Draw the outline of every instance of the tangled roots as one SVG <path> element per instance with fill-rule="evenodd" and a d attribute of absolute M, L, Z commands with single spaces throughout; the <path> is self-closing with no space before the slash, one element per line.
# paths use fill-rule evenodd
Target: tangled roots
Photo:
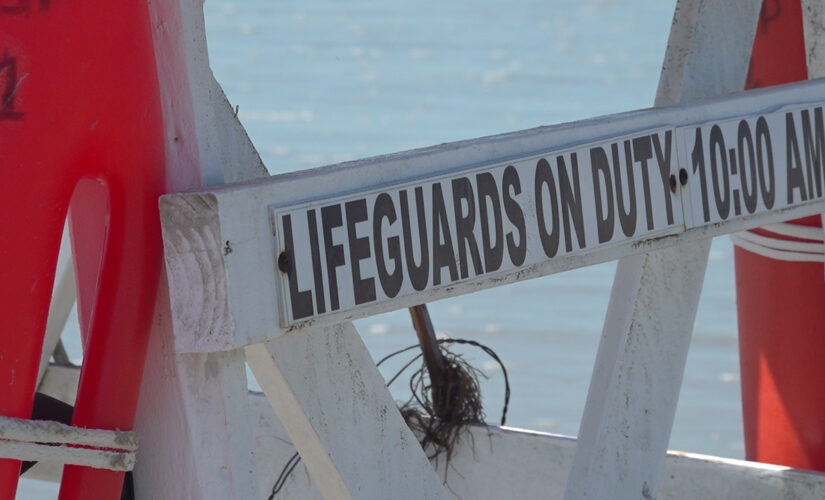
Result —
<path fill-rule="evenodd" d="M 401 413 L 407 424 L 420 439 L 421 445 L 431 460 L 446 451 L 448 461 L 458 441 L 463 427 L 469 424 L 483 423 L 484 418 L 478 377 L 485 375 L 465 361 L 461 356 L 453 353 L 441 344 L 439 346 L 447 363 L 446 380 L 439 384 L 434 384 L 423 365 L 410 377 L 411 399 L 400 407 Z"/>

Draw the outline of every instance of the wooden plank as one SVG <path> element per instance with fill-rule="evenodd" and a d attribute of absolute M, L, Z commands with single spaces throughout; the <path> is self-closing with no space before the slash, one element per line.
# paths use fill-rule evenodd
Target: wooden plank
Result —
<path fill-rule="evenodd" d="M 439 463 L 439 472 L 455 499 L 561 498 L 564 493 L 577 444 L 575 438 L 516 429 L 478 426 L 470 428 L 467 439 L 462 440 L 449 464 Z M 660 490 L 655 497 L 661 500 L 679 500 L 692 499 L 715 500 L 792 499 L 816 499 L 825 497 L 825 474 L 727 458 L 671 451 L 665 457 Z M 612 494 L 603 498 L 622 498 Z M 303 498 L 297 495 L 290 498 Z"/>
<path fill-rule="evenodd" d="M 207 356 L 176 354 L 166 279 L 161 279 L 140 394 L 135 426 L 141 437 L 140 457 L 135 468 L 136 499 L 189 498 L 222 500 L 233 499 L 245 500 L 258 497 L 252 435 L 245 412 L 246 377 L 242 351 L 230 351 Z M 253 146 L 209 68 L 202 2 L 198 0 L 174 0 L 165 2 L 149 2 L 166 135 L 166 161 L 169 184 L 176 189 L 189 189 L 201 179 L 205 186 L 253 179 L 267 174 Z M 192 179 L 192 165 L 199 166 L 199 178 Z"/>
<path fill-rule="evenodd" d="M 657 498 L 660 477 L 674 416 L 711 241 L 699 239 L 679 246 L 625 258 L 619 262 L 612 290 L 603 332 L 579 433 L 579 440 L 564 498 L 569 500 L 588 498 Z M 685 0 L 678 1 L 656 103 L 661 105 L 710 97 L 743 88 L 760 5 L 760 1 L 714 2 Z M 689 207 L 690 196 L 684 200 Z"/>
<path fill-rule="evenodd" d="M 809 78 L 821 78 L 825 76 L 825 6 L 820 0 L 801 0 L 802 10 L 803 26 L 806 49 L 806 54 Z"/>
<path fill-rule="evenodd" d="M 825 210 L 825 199 L 819 194 L 802 200 L 800 187 L 789 200 L 782 191 L 788 184 L 784 158 L 787 122 L 799 130 L 807 118 L 814 128 L 811 142 L 825 133 L 816 121 L 825 98 L 825 80 L 745 93 L 715 101 L 641 111 L 457 143 L 270 178 L 259 182 L 213 189 L 207 192 L 165 196 L 161 201 L 168 272 L 173 289 L 177 349 L 182 352 L 230 349 L 271 338 L 289 330 L 338 322 L 617 258 Z M 634 163 L 637 213 L 620 216 L 615 173 L 611 191 L 606 186 L 615 149 L 619 165 Z M 501 216 L 501 228 L 491 221 L 487 227 L 495 237 L 482 233 L 482 207 L 471 217 L 467 192 L 482 192 L 480 176 L 500 191 L 483 199 L 499 198 L 485 207 Z M 763 159 L 737 138 L 742 119 Z M 418 276 L 410 270 L 420 265 L 422 245 L 431 270 Z M 665 170 L 687 182 L 671 193 Z M 419 234 L 417 216 L 419 186 L 426 229 Z M 758 184 L 759 173 L 773 166 L 774 182 Z M 749 167 L 736 170 L 721 161 L 731 155 Z M 772 137 L 772 163 L 768 159 L 763 120 Z M 506 174 L 519 181 L 519 191 L 505 181 Z M 736 72 L 729 66 L 718 73 L 720 79 Z M 502 241 L 501 249 L 483 251 L 495 241 Z M 802 167 L 806 190 L 814 187 Z M 412 209 L 403 215 L 402 195 Z M 407 266 L 397 284 L 395 269 Z M 697 130 L 704 141 L 701 148 L 695 145 Z M 379 196 L 384 207 L 375 215 Z M 634 161 L 622 160 L 627 152 Z M 374 257 L 380 249 L 383 261 Z M 286 248 L 290 238 L 295 249 Z"/>
<path fill-rule="evenodd" d="M 469 428 L 469 436 L 459 442 L 449 466 L 443 460 L 437 463 L 438 474 L 446 483 L 454 498 L 482 500 L 508 498 L 558 498 L 562 496 L 575 451 L 576 439 L 569 437 L 511 428 L 474 426 Z M 755 498 L 825 498 L 825 474 L 760 463 L 674 451 L 669 451 L 665 462 L 659 500 L 694 498 L 709 500 L 751 500 Z M 294 452 L 292 441 L 262 392 L 249 391 L 249 426 L 254 432 L 254 444 L 261 500 L 268 498 L 277 477 Z M 323 498 L 302 464 L 298 464 L 276 498 L 283 500 L 313 500 Z M 75 395 L 79 369 L 51 366 L 45 378 L 53 381 L 52 387 L 65 387 L 65 391 L 49 394 L 62 399 Z M 62 467 L 40 462 L 23 477 L 58 483 Z"/>
<path fill-rule="evenodd" d="M 460 440 L 449 464 L 442 460 L 437 461 L 438 474 L 453 498 L 480 500 L 551 498 L 561 498 L 564 493 L 576 448 L 576 438 L 519 429 L 479 426 L 470 426 L 464 439 Z M 705 500 L 808 499 L 825 498 L 825 474 L 773 465 L 669 450 L 666 456 L 658 499 L 667 500 L 701 499 Z M 253 426 L 256 430 L 256 454 L 260 460 L 258 464 L 262 498 L 266 498 L 276 478 L 294 451 L 289 436 L 258 393 L 250 393 L 250 406 L 257 409 Z M 312 500 L 323 498 L 302 463 L 290 475 L 276 498 L 283 500 Z"/>
<path fill-rule="evenodd" d="M 202 492 L 201 498 L 222 499 L 240 499 L 253 498 L 258 495 L 252 430 L 248 427 L 249 410 L 247 394 L 248 388 L 245 370 L 245 357 L 242 349 L 227 352 L 183 354 L 176 355 L 176 361 L 181 382 L 181 395 L 185 411 L 186 425 L 194 462 L 197 483 Z"/>
<path fill-rule="evenodd" d="M 295 444 L 318 487 L 326 499 L 367 498 L 427 499 L 446 498 L 446 493 L 416 438 L 402 419 L 383 379 L 355 329 L 349 322 L 340 325 L 319 328 L 315 331 L 290 334 L 261 344 L 254 344 L 246 348 L 248 362 L 273 408 Z"/>
<path fill-rule="evenodd" d="M 76 398 L 76 394 L 80 375 L 80 366 L 65 366 L 50 364 L 47 369 L 38 390 L 43 393 L 49 395 L 70 405 L 74 406 Z"/>
<path fill-rule="evenodd" d="M 59 341 L 67 320 L 76 301 L 76 291 L 74 275 L 74 267 L 71 252 L 68 224 L 65 224 L 63 233 L 55 276 L 55 280 L 43 344 L 38 375 L 38 386 L 42 381 L 52 355 Z"/>
<path fill-rule="evenodd" d="M 699 241 L 664 250 L 655 251 L 621 260 L 617 269 L 604 328 L 579 432 L 579 444 L 565 498 L 655 498 L 664 454 L 668 443 L 693 326 L 693 321 L 704 274 L 709 241 Z"/>

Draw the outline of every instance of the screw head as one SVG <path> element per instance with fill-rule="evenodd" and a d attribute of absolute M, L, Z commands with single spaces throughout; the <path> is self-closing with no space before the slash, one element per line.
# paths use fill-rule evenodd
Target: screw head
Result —
<path fill-rule="evenodd" d="M 686 169 L 682 168 L 681 167 L 679 174 L 679 179 L 682 186 L 686 185 L 688 181 L 688 173 Z"/>
<path fill-rule="evenodd" d="M 669 181 L 670 189 L 673 193 L 675 193 L 677 188 L 677 181 L 676 176 L 672 174 L 670 177 Z"/>
<path fill-rule="evenodd" d="M 278 267 L 280 271 L 286 274 L 290 273 L 291 261 L 288 251 L 284 251 L 279 254 L 277 261 Z"/>

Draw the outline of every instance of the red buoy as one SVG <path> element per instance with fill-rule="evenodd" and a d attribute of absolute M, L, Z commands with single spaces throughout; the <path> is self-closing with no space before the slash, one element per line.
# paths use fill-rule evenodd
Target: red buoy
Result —
<path fill-rule="evenodd" d="M 825 359 L 825 275 L 822 262 L 800 261 L 789 252 L 786 257 L 769 257 L 736 246 L 735 259 L 743 410 L 746 458 L 750 460 L 825 471 Z M 808 79 L 801 0 L 764 0 L 757 28 L 746 87 L 750 89 Z M 779 234 L 763 230 L 753 230 L 758 234 L 781 240 L 806 242 L 804 231 L 792 230 Z M 820 216 L 790 221 L 794 226 L 821 227 Z"/>
<path fill-rule="evenodd" d="M 196 166 L 186 175 L 170 173 L 166 165 L 166 145 L 181 132 L 165 126 L 148 1 L 142 0 L 86 0 L 81 2 L 20 0 L 0 4 L 0 226 L 0 281 L 0 305 L 0 415 L 22 418 L 30 416 L 64 219 L 70 214 L 84 355 L 72 425 L 81 427 L 128 430 L 132 428 L 162 265 L 162 248 L 157 198 L 168 190 L 190 188 L 201 182 Z M 77 466 L 65 466 L 60 499 L 119 499 L 124 473 Z M 0 464 L 0 500 L 14 499 L 20 465 L 19 460 L 1 459 Z M 175 177 L 189 179 L 190 185 L 176 184 Z M 185 64 L 173 69 L 185 75 Z M 186 102 L 175 101 L 175 105 L 185 110 Z"/>

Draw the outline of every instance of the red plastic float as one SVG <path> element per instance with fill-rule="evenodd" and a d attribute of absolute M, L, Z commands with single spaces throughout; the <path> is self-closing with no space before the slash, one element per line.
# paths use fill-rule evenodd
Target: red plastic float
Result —
<path fill-rule="evenodd" d="M 161 266 L 162 249 L 157 200 L 168 187 L 164 145 L 164 126 L 148 5 L 144 0 L 107 1 L 9 0 L 0 3 L 0 166 L 2 172 L 0 270 L 0 305 L 0 415 L 29 418 L 64 220 L 70 212 L 84 354 L 73 424 L 80 427 L 132 429 Z M 63 476 L 60 499 L 119 499 L 124 473 L 67 465 Z M 14 499 L 20 462 L 0 459 L 0 500 Z"/>
<path fill-rule="evenodd" d="M 825 381 L 825 275 L 822 262 L 792 262 L 770 258 L 736 247 L 735 257 L 746 459 L 808 469 L 825 470 L 825 397 L 822 391 Z M 767 0 L 763 5 L 757 30 L 746 88 L 762 87 L 807 79 L 808 75 L 800 0 Z M 820 216 L 791 221 L 794 225 L 822 227 Z M 757 233 L 785 240 L 796 239 L 756 229 Z"/>

